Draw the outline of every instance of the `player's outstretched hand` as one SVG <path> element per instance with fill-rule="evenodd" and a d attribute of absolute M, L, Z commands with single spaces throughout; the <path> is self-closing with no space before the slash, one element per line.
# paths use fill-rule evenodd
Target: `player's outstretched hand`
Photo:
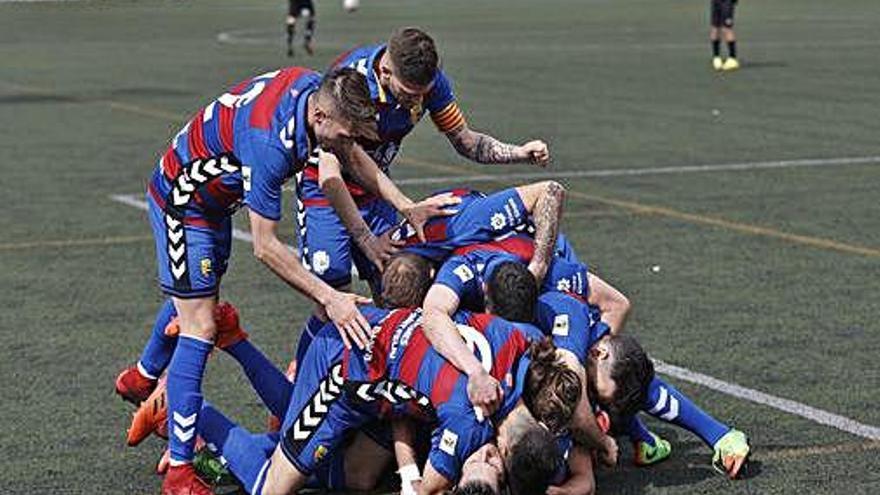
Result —
<path fill-rule="evenodd" d="M 541 167 L 546 167 L 550 162 L 550 154 L 548 146 L 546 143 L 540 140 L 532 140 L 518 147 L 518 150 L 523 160 Z"/>
<path fill-rule="evenodd" d="M 368 259 L 377 267 L 380 272 L 384 271 L 385 266 L 389 260 L 405 243 L 400 240 L 394 240 L 390 237 L 395 229 L 389 229 L 388 231 L 378 236 L 372 236 L 361 246 Z"/>
<path fill-rule="evenodd" d="M 455 196 L 451 193 L 443 193 L 428 198 L 405 209 L 401 213 L 414 229 L 418 237 L 421 242 L 426 242 L 424 231 L 425 223 L 432 218 L 440 216 L 447 216 L 455 214 L 457 210 L 449 208 L 461 203 L 461 198 Z"/>
<path fill-rule="evenodd" d="M 479 373 L 473 374 L 469 376 L 467 387 L 468 396 L 474 407 L 479 409 L 483 417 L 491 416 L 498 408 L 503 398 L 503 392 L 498 381 L 487 372 L 483 370 Z"/>
<path fill-rule="evenodd" d="M 357 308 L 357 304 L 369 304 L 371 299 L 354 294 L 337 291 L 324 308 L 328 317 L 336 326 L 339 331 L 346 348 L 351 348 L 352 340 L 358 348 L 363 349 L 367 347 L 371 330 L 369 323 Z"/>

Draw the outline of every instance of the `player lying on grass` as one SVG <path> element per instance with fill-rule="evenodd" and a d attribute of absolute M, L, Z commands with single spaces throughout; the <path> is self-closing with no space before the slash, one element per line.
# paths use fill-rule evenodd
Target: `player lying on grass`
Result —
<path fill-rule="evenodd" d="M 580 367 L 592 346 L 606 334 L 618 334 L 623 328 L 630 306 L 625 296 L 609 284 L 588 270 L 586 265 L 570 261 L 576 258 L 570 252 L 565 259 L 554 259 L 544 285 L 566 290 L 543 292 L 535 310 L 538 290 L 528 271 L 522 268 L 531 251 L 530 239 L 517 236 L 460 249 L 441 265 L 424 301 L 426 334 L 431 335 L 432 328 L 441 335 L 448 335 L 452 324 L 450 317 L 460 307 L 481 312 L 489 303 L 493 312 L 513 321 L 535 321 L 546 334 L 552 336 L 560 348 L 570 350 L 573 366 Z M 722 463 L 729 476 L 735 477 L 749 452 L 744 434 L 710 417 L 673 387 L 656 377 L 650 382 L 648 400 L 638 407 L 665 421 L 680 425 L 700 436 L 715 452 L 714 464 Z M 390 263 L 385 275 L 386 298 L 397 302 L 400 298 L 395 291 L 426 284 L 432 275 L 430 265 L 422 258 L 403 254 Z M 616 425 L 619 430 L 627 430 L 634 445 L 636 465 L 649 465 L 667 458 L 671 452 L 671 444 L 649 431 L 633 411 L 616 414 L 628 421 L 626 426 Z M 610 464 L 616 463 L 617 446 L 612 438 L 595 428 L 588 408 L 580 408 L 584 415 L 578 418 L 584 437 L 580 441 L 600 450 L 605 461 Z"/>
<path fill-rule="evenodd" d="M 420 235 L 427 217 L 440 212 L 455 201 L 443 196 L 428 204 L 416 205 L 391 182 L 386 173 L 397 154 L 403 140 L 427 112 L 460 155 L 482 164 L 531 163 L 543 166 L 549 164 L 549 151 L 545 142 L 534 140 L 521 145 L 508 144 L 470 129 L 459 107 L 448 78 L 442 70 L 434 41 L 428 34 L 418 28 L 404 28 L 393 33 L 388 42 L 356 48 L 341 55 L 333 64 L 334 68 L 346 67 L 355 69 L 367 77 L 371 97 L 378 109 L 378 139 L 358 139 L 358 144 L 342 153 L 326 154 L 305 168 L 298 182 L 297 217 L 299 221 L 299 247 L 304 265 L 332 287 L 347 288 L 351 280 L 352 262 L 356 265 L 360 277 L 368 282 L 376 297 L 379 293 L 380 270 L 396 248 L 389 235 L 400 211 Z M 305 324 L 305 331 L 315 332 L 325 323 L 317 314 Z"/>
<path fill-rule="evenodd" d="M 600 378 L 598 373 L 606 363 L 606 357 L 610 352 L 607 346 L 608 337 L 615 335 L 620 331 L 604 322 L 601 310 L 574 294 L 554 291 L 540 295 L 535 311 L 535 324 L 547 335 L 551 336 L 561 352 L 573 358 L 575 362 L 583 364 L 587 372 L 587 383 L 594 388 L 589 395 L 600 406 L 611 413 L 621 423 L 614 426 L 615 430 L 627 433 L 634 445 L 635 464 L 641 466 L 654 464 L 669 457 L 672 449 L 670 443 L 648 430 L 636 414 L 643 411 L 663 421 L 684 428 L 700 437 L 714 452 L 712 464 L 732 478 L 736 477 L 749 454 L 749 446 L 743 433 L 719 421 L 699 408 L 696 404 L 670 384 L 655 376 L 648 382 L 645 399 L 633 410 L 620 410 L 614 406 L 616 389 Z M 630 371 L 610 369 L 609 373 L 616 385 L 632 378 Z M 502 286 L 495 297 L 504 298 Z"/>
<path fill-rule="evenodd" d="M 513 234 L 517 230 L 533 224 L 535 231 L 534 237 L 538 246 L 528 268 L 541 277 L 549 265 L 548 258 L 552 258 L 554 240 L 563 202 L 563 188 L 557 183 L 550 180 L 506 189 L 486 196 L 481 193 L 467 189 L 457 189 L 450 191 L 450 195 L 460 199 L 454 215 L 434 218 L 425 223 L 425 242 L 420 241 L 414 227 L 408 221 L 393 230 L 393 238 L 410 250 L 439 261 L 450 255 L 455 248 L 488 241 Z M 472 402 L 491 413 L 498 402 L 497 384 L 462 346 L 453 347 L 445 346 L 443 341 L 432 337 L 432 342 L 442 354 L 470 377 L 469 388 Z M 314 332 L 311 322 L 301 334 L 296 354 L 297 359 L 301 358 Z"/>
<path fill-rule="evenodd" d="M 419 310 L 383 310 L 362 306 L 364 314 L 375 327 L 367 350 L 346 349 L 332 324 L 328 324 L 315 338 L 298 367 L 295 386 L 244 338 L 225 340 L 235 342 L 224 349 L 243 366 L 259 395 L 274 414 L 285 414 L 280 443 L 269 459 L 251 435 L 227 420 L 209 404 L 204 404 L 197 424 L 198 433 L 210 444 L 217 446 L 230 468 L 250 493 L 290 493 L 303 485 L 325 457 L 337 451 L 342 434 L 379 417 L 406 416 L 435 422 L 432 444 L 419 493 L 441 493 L 458 482 L 464 460 L 494 438 L 505 461 L 548 466 L 541 471 L 508 464 L 508 473 L 534 473 L 534 479 L 521 481 L 528 485 L 546 483 L 557 464 L 558 450 L 552 432 L 566 427 L 582 388 L 577 376 L 556 359 L 554 346 L 547 340 L 528 343 L 540 333 L 527 325 L 515 325 L 490 315 L 463 312 L 457 315 L 462 334 L 471 341 L 482 362 L 505 387 L 505 400 L 499 411 L 480 423 L 466 393 L 467 378 L 442 358 L 429 344 L 421 330 Z M 152 414 L 153 407 L 141 407 L 145 414 Z M 525 456 L 516 453 L 525 448 Z"/>
<path fill-rule="evenodd" d="M 201 405 L 201 379 L 216 333 L 213 314 L 221 279 L 226 270 L 231 244 L 232 214 L 242 203 L 248 206 L 255 256 L 287 283 L 321 305 L 345 337 L 365 345 L 369 326 L 356 307 L 357 296 L 341 293 L 308 272 L 276 235 L 276 227 L 281 215 L 281 186 L 286 180 L 302 169 L 316 147 L 344 150 L 355 137 L 375 137 L 375 109 L 364 77 L 353 70 L 337 71 L 323 78 L 309 69 L 290 67 L 246 80 L 202 109 L 175 137 L 153 173 L 147 192 L 150 221 L 155 236 L 160 287 L 169 297 L 158 316 L 153 334 L 138 365 L 123 372 L 117 382 L 117 392 L 134 403 L 146 396 L 163 368 L 168 367 L 168 393 L 171 466 L 163 484 L 163 493 L 210 493 L 196 482 L 191 466 L 195 438 L 194 427 Z M 164 334 L 164 328 L 175 312 L 179 318 L 180 334 L 175 346 Z"/>

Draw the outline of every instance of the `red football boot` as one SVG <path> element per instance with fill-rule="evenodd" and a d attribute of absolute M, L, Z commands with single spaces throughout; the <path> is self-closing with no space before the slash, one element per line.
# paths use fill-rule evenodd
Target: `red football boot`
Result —
<path fill-rule="evenodd" d="M 167 417 L 166 379 L 163 377 L 153 392 L 140 406 L 133 416 L 127 436 L 127 444 L 130 446 L 136 446 L 153 433 L 167 439 Z"/>
<path fill-rule="evenodd" d="M 169 466 L 162 485 L 162 495 L 213 495 L 212 489 L 197 476 L 192 464 L 186 464 L 178 466 Z"/>
<path fill-rule="evenodd" d="M 121 371 L 116 379 L 115 386 L 115 392 L 125 400 L 133 404 L 138 405 L 146 399 L 152 392 L 156 388 L 157 380 L 144 376 L 139 370 L 137 365 L 133 365 Z"/>
<path fill-rule="evenodd" d="M 238 311 L 231 303 L 224 301 L 216 305 L 214 311 L 214 320 L 216 325 L 217 331 L 215 346 L 222 349 L 226 348 L 248 337 L 248 333 L 241 328 Z"/>

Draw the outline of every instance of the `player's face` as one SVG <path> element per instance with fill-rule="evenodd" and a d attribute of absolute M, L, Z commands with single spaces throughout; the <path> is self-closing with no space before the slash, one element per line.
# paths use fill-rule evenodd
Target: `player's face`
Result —
<path fill-rule="evenodd" d="M 501 485 L 504 479 L 504 470 L 503 463 L 498 449 L 494 444 L 490 443 L 485 445 L 472 454 L 465 462 L 462 468 L 462 475 L 458 485 L 463 485 L 469 482 L 479 481 L 488 484 L 493 487 L 495 493 L 499 493 Z"/>
<path fill-rule="evenodd" d="M 399 73 L 395 68 L 392 62 L 389 59 L 386 66 L 382 67 L 383 80 L 383 84 L 403 107 L 410 109 L 419 106 L 423 100 L 433 88 L 433 82 L 425 86 L 419 86 L 405 81 L 399 77 Z"/>
<path fill-rule="evenodd" d="M 611 377 L 611 369 L 612 357 L 606 341 L 607 336 L 595 344 L 590 350 L 587 369 L 588 378 L 590 389 L 601 404 L 607 404 L 611 403 L 617 386 Z"/>
<path fill-rule="evenodd" d="M 339 117 L 332 105 L 325 101 L 319 100 L 318 106 L 318 110 L 313 128 L 314 133 L 319 145 L 323 147 L 333 147 L 343 143 L 350 142 L 353 138 L 352 127 L 350 123 Z"/>

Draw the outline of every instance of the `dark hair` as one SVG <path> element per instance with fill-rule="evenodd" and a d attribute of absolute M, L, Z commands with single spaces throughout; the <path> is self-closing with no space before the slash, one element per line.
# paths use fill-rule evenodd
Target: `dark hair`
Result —
<path fill-rule="evenodd" d="M 511 447 L 510 453 L 506 461 L 506 468 L 508 475 L 508 484 L 513 495 L 523 495 L 544 494 L 551 481 L 555 476 L 557 468 L 561 463 L 560 454 L 555 437 L 546 429 L 539 427 L 534 427 L 525 432 Z"/>
<path fill-rule="evenodd" d="M 394 32 L 389 41 L 387 50 L 398 77 L 405 82 L 420 86 L 426 86 L 435 80 L 439 64 L 439 59 L 433 39 L 426 32 L 414 27 L 407 27 Z"/>
<path fill-rule="evenodd" d="M 526 266 L 518 262 L 506 261 L 497 265 L 487 281 L 486 297 L 487 301 L 487 310 L 507 320 L 532 323 L 534 317 L 534 311 L 538 295 L 537 283 L 533 275 Z"/>
<path fill-rule="evenodd" d="M 654 367 L 652 362 L 636 339 L 630 335 L 610 335 L 607 341 L 609 348 L 611 362 L 610 377 L 613 381 L 615 386 L 612 402 L 609 406 L 613 415 L 621 417 L 630 417 L 642 409 L 646 401 L 649 386 L 654 377 Z"/>
<path fill-rule="evenodd" d="M 378 130 L 376 117 L 377 111 L 374 103 L 371 97 L 365 76 L 350 68 L 343 68 L 335 70 L 324 76 L 317 93 L 331 99 L 335 110 L 340 118 L 351 124 L 353 133 L 357 137 L 373 140 L 378 139 Z"/>
<path fill-rule="evenodd" d="M 578 374 L 567 366 L 556 354 L 556 348 L 549 336 L 531 343 L 528 353 L 531 359 L 526 377 L 526 381 L 522 397 L 526 406 L 538 422 L 542 422 L 552 433 L 560 433 L 570 424 L 576 408 L 581 398 L 583 385 Z"/>
<path fill-rule="evenodd" d="M 482 481 L 474 480 L 460 486 L 459 484 L 451 493 L 453 495 L 498 495 L 491 485 Z"/>
<path fill-rule="evenodd" d="M 431 273 L 432 265 L 428 259 L 412 253 L 401 252 L 394 255 L 387 264 L 382 275 L 382 290 L 381 297 L 383 306 L 387 308 L 410 307 L 420 307 L 432 283 Z"/>

